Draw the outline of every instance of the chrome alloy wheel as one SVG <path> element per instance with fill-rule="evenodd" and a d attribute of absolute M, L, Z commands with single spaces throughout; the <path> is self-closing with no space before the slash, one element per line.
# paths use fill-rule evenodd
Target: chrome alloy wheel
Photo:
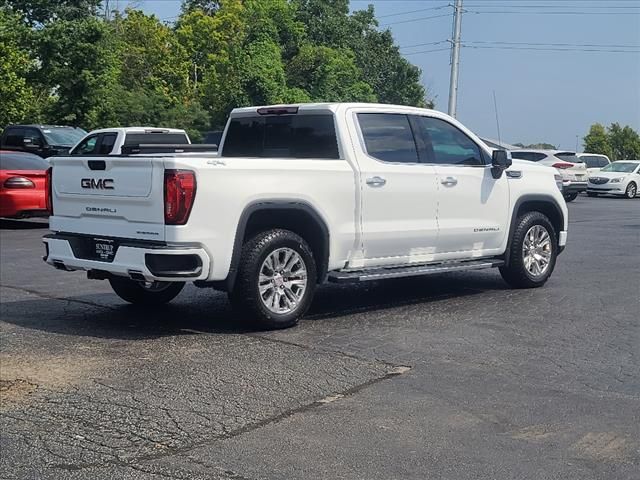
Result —
<path fill-rule="evenodd" d="M 295 250 L 288 248 L 280 248 L 270 253 L 264 261 L 260 269 L 258 286 L 261 299 L 269 311 L 279 314 L 286 314 L 296 309 L 306 290 L 308 281 L 306 265 L 303 259 Z"/>
<path fill-rule="evenodd" d="M 551 238 L 546 228 L 541 225 L 533 225 L 527 232 L 524 239 L 522 250 L 524 265 L 529 274 L 536 278 L 546 273 L 550 264 L 552 253 L 552 248 Z"/>
<path fill-rule="evenodd" d="M 634 183 L 630 183 L 627 188 L 626 190 L 626 194 L 628 198 L 635 198 L 635 197 L 637 193 L 637 188 L 635 184 Z"/>

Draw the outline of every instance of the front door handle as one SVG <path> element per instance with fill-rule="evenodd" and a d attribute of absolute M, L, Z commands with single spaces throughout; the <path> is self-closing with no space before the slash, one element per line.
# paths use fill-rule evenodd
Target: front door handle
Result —
<path fill-rule="evenodd" d="M 387 180 L 383 178 L 378 176 L 374 176 L 374 177 L 367 178 L 366 181 L 367 185 L 371 186 L 372 187 L 381 187 L 385 185 Z"/>
<path fill-rule="evenodd" d="M 446 177 L 445 179 L 441 180 L 441 184 L 445 185 L 446 186 L 453 186 L 457 185 L 458 181 L 456 178 L 452 177 Z"/>

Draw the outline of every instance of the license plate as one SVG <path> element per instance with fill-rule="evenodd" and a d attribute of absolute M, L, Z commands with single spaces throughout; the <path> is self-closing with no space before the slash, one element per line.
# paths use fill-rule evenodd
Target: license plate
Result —
<path fill-rule="evenodd" d="M 111 239 L 94 238 L 93 241 L 95 259 L 101 261 L 108 262 L 112 262 L 115 256 L 117 249 L 117 245 L 115 241 Z"/>

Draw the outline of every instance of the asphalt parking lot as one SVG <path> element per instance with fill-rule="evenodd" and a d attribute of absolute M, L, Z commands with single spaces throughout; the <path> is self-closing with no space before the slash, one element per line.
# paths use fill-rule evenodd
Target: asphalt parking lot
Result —
<path fill-rule="evenodd" d="M 82 273 L 59 272 L 43 264 L 41 237 L 47 230 L 43 221 L 0 221 L 0 394 L 0 478 L 7 479 L 460 479 L 640 479 L 640 247 L 640 200 L 579 197 L 570 207 L 569 243 L 546 287 L 534 290 L 508 290 L 496 271 L 382 282 L 352 287 L 322 287 L 309 315 L 296 328 L 274 332 L 244 331 L 222 294 L 189 286 L 171 305 L 155 310 L 144 310 L 122 304 L 104 281 L 87 281 Z"/>

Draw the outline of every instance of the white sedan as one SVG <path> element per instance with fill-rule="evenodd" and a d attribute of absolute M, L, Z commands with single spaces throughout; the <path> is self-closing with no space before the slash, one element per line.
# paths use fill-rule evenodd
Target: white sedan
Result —
<path fill-rule="evenodd" d="M 604 194 L 621 195 L 631 199 L 636 197 L 640 183 L 640 160 L 630 160 L 628 161 L 616 161 L 603 168 L 593 176 L 589 177 L 587 191 L 588 196 L 596 196 L 599 194 Z"/>

